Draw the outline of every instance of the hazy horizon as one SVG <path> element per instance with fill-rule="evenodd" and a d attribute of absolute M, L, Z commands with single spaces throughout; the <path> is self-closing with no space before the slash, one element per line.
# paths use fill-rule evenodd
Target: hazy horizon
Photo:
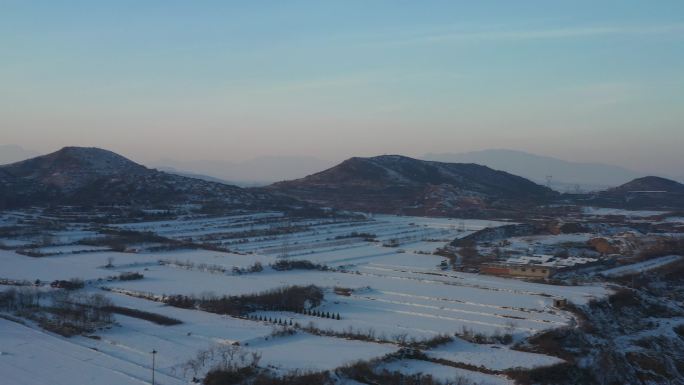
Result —
<path fill-rule="evenodd" d="M 437 1 L 414 3 L 377 2 L 291 3 L 270 2 L 270 7 L 222 2 L 187 3 L 165 2 L 5 2 L 0 6 L 0 47 L 4 55 L 0 68 L 0 144 L 16 144 L 43 154 L 67 145 L 103 147 L 149 165 L 166 158 L 182 161 L 244 161 L 265 156 L 307 156 L 336 162 L 351 156 L 370 156 L 390 153 L 418 157 L 430 153 L 457 153 L 504 147 L 576 162 L 597 162 L 625 167 L 646 174 L 683 175 L 684 111 L 684 3 L 635 1 L 577 2 L 550 5 L 544 1 L 470 3 Z"/>
<path fill-rule="evenodd" d="M 576 162 L 509 149 L 486 149 L 459 153 L 429 153 L 413 157 L 418 159 L 454 163 L 476 163 L 524 177 L 541 184 L 549 184 L 548 176 L 552 176 L 551 186 L 560 191 L 574 191 L 578 188 L 585 191 L 594 191 L 617 186 L 637 178 L 652 175 L 672 179 L 684 183 L 684 175 L 671 175 L 660 172 L 640 172 L 616 165 L 597 163 Z M 149 162 L 143 162 L 134 158 L 129 158 L 148 167 L 180 174 L 245 186 L 258 186 L 284 180 L 298 179 L 333 167 L 349 157 L 337 160 L 295 155 L 287 156 L 269 155 L 238 161 L 214 160 L 209 159 L 184 161 L 172 158 L 164 158 Z M 44 154 L 15 145 L 0 145 L 0 165 L 16 162 Z"/>

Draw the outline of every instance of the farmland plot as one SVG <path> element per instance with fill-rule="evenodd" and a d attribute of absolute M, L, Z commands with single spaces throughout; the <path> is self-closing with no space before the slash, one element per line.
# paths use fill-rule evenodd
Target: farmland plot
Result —
<path fill-rule="evenodd" d="M 86 352 L 97 352 L 97 358 L 83 370 L 84 376 L 103 375 L 115 383 L 139 382 L 149 370 L 150 351 L 155 348 L 159 373 L 165 384 L 185 383 L 191 377 L 202 376 L 214 363 L 207 353 L 233 347 L 243 354 L 259 354 L 259 365 L 281 373 L 294 369 L 330 370 L 353 361 L 381 358 L 398 350 L 401 343 L 469 332 L 490 335 L 508 333 L 517 339 L 574 322 L 571 314 L 552 307 L 554 297 L 582 303 L 607 294 L 601 286 L 562 287 L 442 270 L 444 258 L 432 253 L 453 239 L 501 222 L 384 216 L 372 218 L 285 218 L 280 212 L 213 218 L 196 218 L 115 225 L 119 230 L 150 231 L 170 239 L 209 245 L 214 248 L 153 251 L 142 248 L 136 252 L 88 251 L 75 244 L 46 245 L 41 250 L 62 253 L 33 259 L 10 250 L 0 250 L 0 278 L 41 282 L 78 277 L 86 281 L 85 292 L 105 294 L 117 306 L 175 319 L 179 324 L 166 326 L 132 315 L 116 314 L 116 325 L 96 332 L 96 338 L 74 337 L 68 340 L 37 330 L 35 325 L 7 327 L 17 333 L 0 336 L 0 346 L 11 352 L 0 356 L 0 368 L 11 368 L 16 375 L 27 367 L 21 342 L 40 337 L 75 353 L 60 357 L 55 354 L 44 358 L 70 369 Z M 295 285 L 316 285 L 324 290 L 324 301 L 307 313 L 286 311 L 254 311 L 242 318 L 172 307 L 161 302 L 168 294 L 200 297 L 248 295 Z M 429 357 L 498 371 L 530 361 L 530 366 L 558 363 L 556 358 L 528 354 L 532 361 L 505 347 L 493 348 L 457 341 L 427 352 Z M 384 368 L 404 372 L 427 371 L 442 379 L 461 377 L 496 384 L 510 383 L 506 378 L 428 362 L 392 361 Z M 282 261 L 307 260 L 314 264 L 311 270 L 277 270 L 271 266 Z M 79 229 L 58 234 L 65 243 L 94 235 Z M 142 279 L 120 281 L 116 276 L 131 272 L 139 273 Z M 295 332 L 279 333 L 280 325 L 295 325 Z M 72 384 L 56 376 L 54 384 Z M 203 365 L 197 366 L 197 356 L 205 357 Z"/>

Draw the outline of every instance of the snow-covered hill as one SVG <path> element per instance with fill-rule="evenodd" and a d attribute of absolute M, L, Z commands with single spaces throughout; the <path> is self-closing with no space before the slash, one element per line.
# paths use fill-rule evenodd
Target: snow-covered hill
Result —
<path fill-rule="evenodd" d="M 557 193 L 524 178 L 476 164 L 460 164 L 424 161 L 398 155 L 385 155 L 369 158 L 351 158 L 332 168 L 300 179 L 272 184 L 269 189 L 295 198 L 328 206 L 354 210 L 391 213 L 405 213 L 421 215 L 444 215 L 461 213 L 465 210 L 485 210 L 495 207 L 509 207 L 542 202 L 554 197 Z"/>
<path fill-rule="evenodd" d="M 148 168 L 110 151 L 97 148 L 67 147 L 53 153 L 0 167 L 0 208 L 47 204 L 93 204 L 154 205 L 180 203 L 220 202 L 220 204 L 247 209 L 252 208 L 279 206 L 286 201 L 261 191 L 252 191 L 229 185 L 171 174 Z"/>

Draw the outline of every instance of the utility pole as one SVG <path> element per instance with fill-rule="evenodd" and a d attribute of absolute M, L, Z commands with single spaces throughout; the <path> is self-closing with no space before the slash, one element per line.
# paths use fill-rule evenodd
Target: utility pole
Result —
<path fill-rule="evenodd" d="M 155 356 L 157 352 L 158 351 L 154 350 L 151 352 L 152 356 L 152 385 L 155 385 Z"/>

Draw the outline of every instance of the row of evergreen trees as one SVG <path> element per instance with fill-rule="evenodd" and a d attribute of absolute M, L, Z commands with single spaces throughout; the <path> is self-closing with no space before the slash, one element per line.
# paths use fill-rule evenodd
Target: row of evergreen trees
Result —
<path fill-rule="evenodd" d="M 280 318 L 272 318 L 272 317 L 249 315 L 249 319 L 257 321 L 262 321 L 286 326 L 287 325 L 292 326 L 294 325 L 292 320 L 284 320 Z"/>
<path fill-rule="evenodd" d="M 301 314 L 323 318 L 333 319 L 340 320 L 340 315 L 338 312 L 337 314 L 328 312 L 324 312 L 316 310 L 306 309 L 300 309 L 300 310 L 296 312 Z"/>
<path fill-rule="evenodd" d="M 336 313 L 325 312 L 314 310 L 305 310 L 297 311 L 297 313 L 324 318 L 340 320 L 341 318 L 340 313 Z M 263 321 L 276 324 L 283 325 L 288 325 L 292 326 L 293 324 L 292 320 L 287 321 L 279 318 L 275 318 L 258 315 L 250 315 L 249 319 L 257 321 Z"/>

